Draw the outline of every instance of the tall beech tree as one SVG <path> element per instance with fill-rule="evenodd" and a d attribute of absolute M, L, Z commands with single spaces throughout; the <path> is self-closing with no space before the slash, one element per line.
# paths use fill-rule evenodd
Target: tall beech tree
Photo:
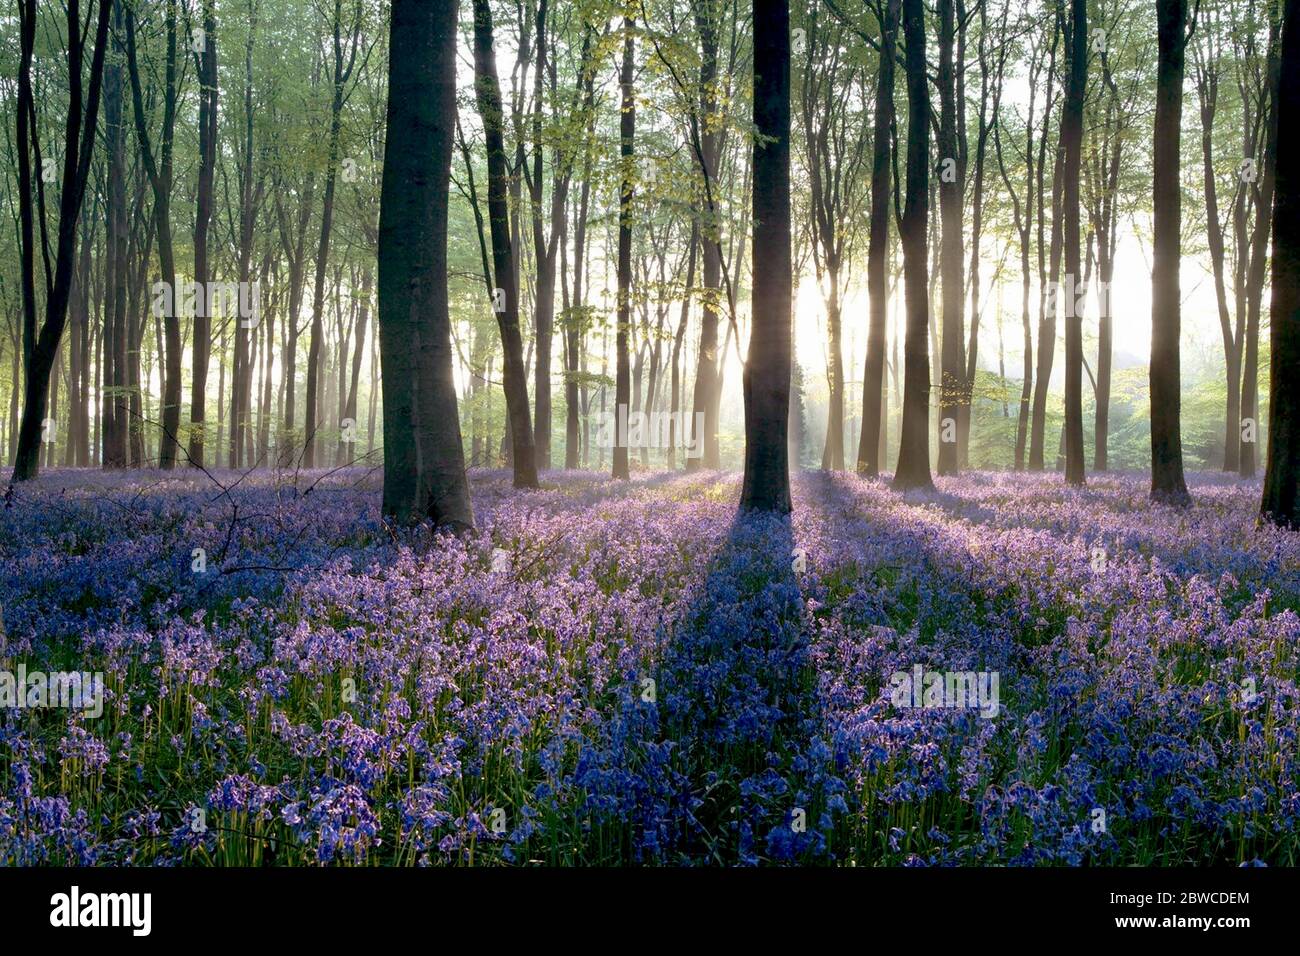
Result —
<path fill-rule="evenodd" d="M 740 509 L 790 513 L 791 507 L 787 437 L 790 405 L 792 276 L 790 192 L 790 37 L 788 0 L 753 0 L 753 118 L 755 130 L 753 154 L 753 250 L 752 325 L 747 359 L 743 370 L 746 446 Z"/>
<path fill-rule="evenodd" d="M 1055 300 L 1049 297 L 1048 290 L 1057 286 L 1059 279 L 1061 252 L 1061 220 L 1060 209 L 1062 178 L 1060 174 L 1063 157 L 1059 147 L 1054 151 L 1051 170 L 1051 206 L 1046 205 L 1044 185 L 1048 175 L 1048 155 L 1049 133 L 1056 96 L 1056 64 L 1063 31 L 1059 5 L 1052 19 L 1052 38 L 1044 80 L 1045 102 L 1039 139 L 1035 186 L 1037 214 L 1036 241 L 1039 288 L 1038 350 L 1034 375 L 1034 388 L 1028 451 L 1028 469 L 1036 471 L 1043 470 L 1046 435 L 1047 400 L 1055 354 L 1057 334 L 1057 313 Z M 1050 211 L 1050 238 L 1045 240 L 1045 224 Z"/>
<path fill-rule="evenodd" d="M 248 288 L 253 278 L 254 228 L 265 190 L 266 178 L 264 169 L 254 170 L 254 91 L 253 56 L 258 20 L 258 0 L 248 0 L 246 13 L 248 32 L 244 50 L 242 108 L 236 164 L 236 175 L 239 199 L 238 222 L 237 276 L 242 288 Z M 242 467 L 245 459 L 246 444 L 252 430 L 253 368 L 251 362 L 249 337 L 250 325 L 257 326 L 240 314 L 235 325 L 231 370 L 229 459 L 232 468 Z M 275 317 L 269 314 L 262 319 L 268 323 L 266 353 L 269 365 L 271 339 L 268 332 Z"/>
<path fill-rule="evenodd" d="M 509 174 L 504 142 L 504 116 L 494 48 L 492 13 L 489 0 L 473 0 L 475 84 L 477 106 L 483 124 L 488 166 L 488 214 L 491 239 L 494 289 L 491 301 L 501 334 L 504 357 L 503 382 L 506 399 L 514 485 L 518 487 L 536 487 L 538 482 L 531 415 L 529 407 L 515 268 L 515 258 L 511 240 L 509 204 Z"/>
<path fill-rule="evenodd" d="M 1023 197 L 1017 190 L 1017 177 L 1013 178 L 1009 172 L 1002 141 L 1003 119 L 995 114 L 993 129 L 994 144 L 1001 177 L 1007 196 L 1011 200 L 1012 221 L 1017 238 L 1021 267 L 1021 313 L 1023 338 L 1022 361 L 1022 378 L 1014 455 L 1014 469 L 1018 471 L 1024 468 L 1029 435 L 1030 413 L 1034 371 L 1034 358 L 1031 311 L 1032 257 L 1035 199 L 1042 191 L 1034 189 L 1035 171 L 1034 119 L 1039 82 L 1046 60 L 1046 46 L 1037 31 L 1031 31 L 1027 74 L 1029 93 L 1024 129 L 1025 144 L 1023 154 L 1025 173 Z"/>
<path fill-rule="evenodd" d="M 861 64 L 851 55 L 845 43 L 846 28 L 840 23 L 820 23 L 815 6 L 807 19 L 806 55 L 800 72 L 798 101 L 809 195 L 808 226 L 813 263 L 825 306 L 828 343 L 827 375 L 829 390 L 828 426 L 822 460 L 823 469 L 840 470 L 844 468 L 845 383 L 842 322 L 843 299 L 850 276 L 867 185 L 866 166 L 870 125 L 863 121 L 865 92 Z"/>
<path fill-rule="evenodd" d="M 632 229 L 635 174 L 635 91 L 633 86 L 635 61 L 635 22 L 631 17 L 624 19 L 624 37 L 620 81 L 621 98 L 620 115 L 620 170 L 617 254 L 617 316 L 616 339 L 615 438 L 612 459 L 612 476 L 617 479 L 629 479 L 629 453 L 626 429 L 630 398 L 629 339 L 631 329 L 633 268 L 632 263 Z"/>
<path fill-rule="evenodd" d="M 1279 46 L 1280 18 L 1273 15 L 1277 0 L 1271 0 L 1265 10 L 1269 27 L 1263 79 L 1257 86 L 1257 111 L 1262 124 L 1262 134 L 1258 138 L 1259 155 L 1250 186 L 1254 209 L 1254 224 L 1248 243 L 1238 254 L 1247 262 L 1244 272 L 1246 318 L 1243 351 L 1243 376 L 1241 392 L 1242 439 L 1240 443 L 1239 474 L 1243 477 L 1255 477 L 1257 464 L 1257 435 L 1246 437 L 1252 429 L 1257 433 L 1259 345 L 1264 283 L 1267 273 L 1268 242 L 1276 177 L 1276 147 L 1278 136 L 1278 113 L 1280 67 Z"/>
<path fill-rule="evenodd" d="M 77 249 L 77 231 L 94 151 L 113 0 L 92 4 L 83 18 L 78 0 L 70 0 L 64 5 L 68 71 L 68 108 L 63 137 L 55 262 L 51 271 L 41 150 L 32 70 L 39 14 L 37 0 L 18 0 L 19 66 L 16 111 L 16 139 L 18 174 L 25 383 L 25 392 L 14 462 L 13 479 L 18 482 L 38 477 L 42 437 L 48 437 L 47 411 L 50 401 L 51 378 L 68 314 Z M 38 330 L 35 262 L 37 251 L 37 224 L 45 273 L 45 311 Z M 86 45 L 91 35 L 90 62 L 86 63 Z"/>
<path fill-rule="evenodd" d="M 380 352 L 383 365 L 384 513 L 403 523 L 430 518 L 436 526 L 462 532 L 473 527 L 454 380 L 447 270 L 447 242 L 450 166 L 455 130 L 456 53 L 458 0 L 430 3 L 419 0 L 393 0 L 387 113 L 388 129 L 404 131 L 385 140 L 378 239 L 378 301 Z"/>
<path fill-rule="evenodd" d="M 320 386 L 324 341 L 323 317 L 327 268 L 334 219 L 343 107 L 363 43 L 363 3 L 355 2 L 350 20 L 352 25 L 345 36 L 342 0 L 334 0 L 331 22 L 331 100 L 321 226 L 316 257 L 309 351 L 306 381 L 303 465 L 310 468 L 316 464 L 317 434 L 320 412 Z"/>
<path fill-rule="evenodd" d="M 1181 392 L 1180 351 L 1181 313 L 1180 285 L 1181 231 L 1180 154 L 1185 49 L 1189 38 L 1187 0 L 1157 0 L 1157 74 L 1153 164 L 1153 204 L 1152 339 L 1149 375 L 1151 418 L 1151 498 L 1177 506 L 1191 503 L 1184 476 L 1180 426 Z"/>
<path fill-rule="evenodd" d="M 1272 220 L 1270 403 L 1267 469 L 1265 475 L 1261 513 L 1267 520 L 1291 528 L 1300 528 L 1300 498 L 1296 492 L 1300 473 L 1300 111 L 1295 100 L 1300 87 L 1300 0 L 1285 0 L 1282 17 L 1275 145 L 1276 176 Z"/>
<path fill-rule="evenodd" d="M 182 390 L 182 343 L 179 312 L 183 298 L 178 291 L 170 208 L 173 182 L 175 128 L 180 91 L 179 87 L 177 37 L 177 0 L 165 0 L 165 49 L 162 115 L 156 155 L 150 133 L 139 60 L 136 19 L 132 4 L 127 5 L 125 23 L 127 43 L 127 58 L 139 155 L 153 193 L 153 230 L 157 246 L 162 296 L 152 296 L 151 307 L 156 314 L 162 308 L 161 320 L 164 332 L 160 446 L 158 460 L 159 467 L 165 470 L 174 468 L 180 452 L 179 440 Z"/>
<path fill-rule="evenodd" d="M 939 258 L 940 266 L 942 325 L 938 429 L 939 437 L 937 469 L 940 474 L 955 474 L 958 469 L 958 422 L 965 392 L 965 364 L 963 344 L 963 311 L 964 289 L 962 201 L 966 170 L 966 154 L 958 134 L 957 84 L 954 51 L 957 30 L 955 0 L 938 0 L 939 32 L 939 57 L 937 75 L 940 104 L 938 142 L 940 175 L 938 186 L 941 226 Z"/>
<path fill-rule="evenodd" d="M 1085 90 L 1088 66 L 1087 57 L 1087 23 L 1086 0 L 1070 0 L 1070 18 L 1066 35 L 1067 80 L 1061 118 L 1063 230 L 1063 245 L 1067 282 L 1066 294 L 1056 291 L 1057 312 L 1064 308 L 1066 336 L 1065 349 L 1065 410 L 1064 439 L 1066 459 L 1065 476 L 1068 484 L 1084 485 L 1085 476 L 1082 411 L 1083 347 L 1082 334 L 1082 291 L 1087 287 L 1081 276 L 1080 224 L 1081 215 L 1080 188 Z"/>
<path fill-rule="evenodd" d="M 864 373 L 862 427 L 858 450 L 857 472 L 867 477 L 877 477 L 882 466 L 882 448 L 885 354 L 886 349 L 888 296 L 886 260 L 888 255 L 892 152 L 889 140 L 895 120 L 894 112 L 895 60 L 901 0 L 885 0 L 882 14 L 872 147 L 872 166 L 867 273 L 869 308 L 868 342 Z"/>
<path fill-rule="evenodd" d="M 128 397 L 127 356 L 128 327 L 134 322 L 127 311 L 129 273 L 125 143 L 124 101 L 121 35 L 123 29 L 122 2 L 113 1 L 113 56 L 106 61 L 104 83 L 106 175 L 106 200 L 105 287 L 101 405 L 101 465 L 105 470 L 125 468 L 129 462 L 130 407 Z"/>
<path fill-rule="evenodd" d="M 1131 35 L 1122 46 L 1102 43 L 1092 52 L 1100 66 L 1100 89 L 1097 96 L 1086 101 L 1092 105 L 1085 124 L 1089 136 L 1083 165 L 1085 201 L 1096 248 L 1098 284 L 1098 351 L 1096 368 L 1093 469 L 1100 472 L 1108 470 L 1113 353 L 1113 300 L 1111 295 L 1121 214 L 1121 186 L 1125 157 L 1132 154 L 1130 143 L 1139 115 L 1136 102 L 1144 83 L 1147 43 Z M 1090 29 L 1090 38 L 1101 28 L 1103 37 L 1121 37 L 1120 27 L 1132 13 L 1132 0 L 1118 0 L 1112 8 L 1100 2 L 1096 26 Z M 1116 63 L 1129 58 L 1135 58 L 1121 87 Z"/>
<path fill-rule="evenodd" d="M 722 308 L 722 228 L 718 173 L 725 140 L 725 127 L 719 117 L 719 55 L 721 4 L 714 0 L 691 0 L 699 46 L 698 105 L 692 104 L 689 117 L 695 154 L 703 192 L 701 239 L 702 276 L 700 333 L 690 429 L 692 442 L 703 450 L 702 456 L 687 459 L 686 469 L 690 471 L 698 468 L 717 469 L 721 467 L 718 428 L 720 383 L 718 371 L 721 361 L 718 332 Z M 694 427 L 702 412 L 704 435 L 697 435 Z"/>
<path fill-rule="evenodd" d="M 197 48 L 194 56 L 199 92 L 198 128 L 199 164 L 193 237 L 194 259 L 194 282 L 203 292 L 197 296 L 193 321 L 192 388 L 188 457 L 194 466 L 203 467 L 205 460 L 205 432 L 207 379 L 211 347 L 211 313 L 213 302 L 207 292 L 211 273 L 209 263 L 208 237 L 213 211 L 217 153 L 218 93 L 216 17 L 214 0 L 202 0 L 202 26 L 194 33 L 192 48 Z"/>
<path fill-rule="evenodd" d="M 902 0 L 908 116 L 906 167 L 906 195 L 899 231 L 903 252 L 906 313 L 904 352 L 904 389 L 899 456 L 892 487 L 899 490 L 933 487 L 930 471 L 928 432 L 930 365 L 928 350 L 929 298 L 926 253 L 926 234 L 929 199 L 929 123 L 930 105 L 928 97 L 923 3 L 919 0 Z"/>

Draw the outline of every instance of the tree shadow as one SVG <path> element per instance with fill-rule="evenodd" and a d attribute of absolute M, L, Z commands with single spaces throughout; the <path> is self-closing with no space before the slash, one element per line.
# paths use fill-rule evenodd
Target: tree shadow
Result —
<path fill-rule="evenodd" d="M 661 656 L 637 684 L 641 696 L 626 700 L 613 748 L 605 754 L 603 784 L 618 780 L 624 791 L 616 795 L 608 785 L 602 796 L 615 799 L 631 824 L 634 859 L 735 865 L 771 861 L 811 861 L 826 850 L 829 747 L 819 739 L 824 726 L 816 671 L 810 650 L 809 620 L 796 571 L 799 559 L 789 515 L 739 514 L 715 552 L 708 557 L 679 618 L 665 626 Z M 646 687 L 653 687 L 652 701 L 646 701 Z"/>

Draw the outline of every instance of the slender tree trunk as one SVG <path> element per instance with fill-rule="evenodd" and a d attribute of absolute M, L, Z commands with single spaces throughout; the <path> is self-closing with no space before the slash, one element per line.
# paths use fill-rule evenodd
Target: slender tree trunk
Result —
<path fill-rule="evenodd" d="M 621 74 L 620 145 L 621 171 L 617 256 L 617 325 L 616 336 L 615 439 L 612 456 L 613 460 L 612 475 L 616 480 L 630 478 L 626 426 L 630 398 L 629 341 L 631 326 L 632 266 L 631 257 L 635 147 L 635 102 L 633 85 L 634 59 L 634 21 L 628 17 L 624 22 L 625 33 Z"/>
<path fill-rule="evenodd" d="M 156 160 L 149 135 L 136 46 L 134 14 L 128 5 L 126 17 L 128 68 L 131 82 L 135 123 L 141 158 L 153 192 L 155 229 L 161 277 L 161 289 L 156 288 L 152 310 L 162 321 L 165 345 L 160 354 L 162 390 L 159 467 L 167 471 L 175 466 L 180 450 L 179 438 L 182 388 L 182 343 L 178 311 L 181 297 L 177 288 L 170 214 L 170 201 L 173 167 L 172 155 L 177 103 L 177 68 L 176 1 L 167 0 L 166 9 L 167 48 L 165 70 L 163 116 Z"/>
<path fill-rule="evenodd" d="M 192 385 L 188 454 L 191 464 L 201 468 L 205 462 L 206 387 L 211 348 L 211 296 L 207 294 L 211 277 L 208 260 L 208 234 L 213 208 L 217 143 L 218 79 L 216 53 L 216 30 L 214 0 L 204 0 L 202 48 L 197 57 L 197 74 L 200 87 L 198 121 L 199 143 L 199 166 L 194 231 L 194 279 L 201 292 L 196 297 L 196 308 L 193 320 Z"/>
<path fill-rule="evenodd" d="M 342 33 L 342 1 L 335 0 L 333 19 L 333 92 L 321 228 L 316 259 L 314 291 L 306 383 L 303 463 L 308 469 L 316 466 L 317 431 L 320 426 L 320 379 L 322 372 L 325 333 L 323 315 L 328 259 L 333 224 L 344 93 L 354 66 L 360 28 L 360 14 L 359 9 L 350 44 L 351 52 L 346 58 Z"/>
<path fill-rule="evenodd" d="M 941 220 L 940 265 L 942 308 L 941 370 L 938 459 L 937 470 L 942 475 L 957 474 L 959 464 L 958 421 L 965 391 L 965 365 L 963 351 L 964 318 L 963 313 L 964 282 L 962 221 L 965 157 L 961 155 L 958 140 L 954 58 L 955 18 L 954 0 L 939 0 L 939 44 L 938 85 L 940 97 L 939 154 L 940 174 L 938 187 Z"/>
<path fill-rule="evenodd" d="M 891 167 L 890 132 L 894 123 L 894 89 L 895 57 L 901 0 L 887 0 L 882 27 L 873 132 L 873 158 L 867 272 L 869 311 L 867 353 L 864 371 L 862 427 L 858 450 L 857 473 L 867 477 L 878 477 L 882 466 L 881 433 L 888 421 L 883 409 L 888 297 L 886 270 L 889 241 L 889 222 L 892 178 Z"/>
<path fill-rule="evenodd" d="M 1246 294 L 1246 320 L 1241 401 L 1243 437 L 1240 450 L 1239 473 L 1242 477 L 1254 477 L 1257 465 L 1258 431 L 1258 387 L 1259 343 L 1264 281 L 1267 273 L 1268 243 L 1277 170 L 1276 151 L 1279 133 L 1278 114 L 1280 98 L 1280 60 L 1278 56 L 1278 20 L 1271 16 L 1266 71 L 1266 91 L 1260 108 L 1265 111 L 1264 144 L 1258 186 L 1254 192 L 1255 204 L 1255 225 L 1251 238 Z M 1246 430 L 1249 426 L 1254 433 L 1247 442 Z"/>
<path fill-rule="evenodd" d="M 248 35 L 244 52 L 243 129 L 238 174 L 240 193 L 239 224 L 238 273 L 241 290 L 248 289 L 252 278 L 252 250 L 256 212 L 262 189 L 260 179 L 255 188 L 253 167 L 254 159 L 253 54 L 257 22 L 257 6 L 250 0 L 248 8 Z M 249 355 L 249 332 L 256 329 L 258 323 L 250 317 L 243 315 L 242 310 L 235 323 L 230 406 L 230 463 L 233 468 L 242 467 L 246 440 L 252 437 L 252 387 L 254 366 Z M 268 358 L 272 339 L 268 334 L 266 339 Z"/>
<path fill-rule="evenodd" d="M 1040 471 L 1044 468 L 1044 455 L 1047 400 L 1056 343 L 1056 326 L 1055 301 L 1049 311 L 1047 289 L 1056 287 L 1059 277 L 1060 245 L 1060 218 L 1061 154 L 1057 149 L 1052 171 L 1051 210 L 1052 225 L 1049 242 L 1045 242 L 1044 228 L 1047 210 L 1044 201 L 1044 184 L 1051 117 L 1057 48 L 1061 35 L 1059 20 L 1054 20 L 1053 37 L 1046 75 L 1047 90 L 1040 136 L 1036 176 L 1037 234 L 1037 261 L 1039 277 L 1039 337 L 1029 441 L 1029 470 Z"/>
<path fill-rule="evenodd" d="M 13 481 L 33 480 L 39 472 L 42 441 L 50 400 L 51 376 L 67 317 L 76 251 L 77 227 L 89 173 L 95 139 L 112 0 L 99 0 L 87 91 L 83 89 L 83 63 L 87 38 L 76 2 L 66 6 L 69 80 L 69 105 L 62 150 L 62 172 L 54 272 L 45 297 L 45 319 L 37 331 L 36 322 L 34 213 L 31 157 L 39 154 L 35 101 L 31 74 L 38 15 L 35 0 L 20 0 L 19 9 L 20 61 L 16 109 L 19 162 L 20 247 L 26 359 L 25 393 L 13 474 Z"/>
<path fill-rule="evenodd" d="M 715 470 L 721 468 L 718 429 L 718 398 L 721 388 L 719 375 L 718 332 L 722 306 L 721 220 L 717 191 L 717 172 L 722 140 L 721 125 L 714 118 L 718 110 L 718 25 L 715 5 L 704 0 L 694 0 L 695 20 L 700 42 L 700 99 L 698 120 L 700 146 L 698 160 L 705 191 L 701 232 L 702 280 L 702 302 L 697 370 L 694 389 L 691 425 L 692 447 L 703 449 L 703 456 L 686 460 L 687 472 L 701 468 Z M 697 435 L 694 424 L 703 412 L 704 435 Z"/>
<path fill-rule="evenodd" d="M 1080 224 L 1080 182 L 1084 103 L 1087 69 L 1087 38 L 1086 0 L 1071 0 L 1071 18 L 1067 49 L 1067 84 L 1061 119 L 1061 138 L 1063 162 L 1064 257 L 1070 290 L 1065 302 L 1066 341 L 1065 346 L 1065 475 L 1067 483 L 1082 486 L 1085 481 L 1085 469 L 1082 412 L 1083 347 L 1082 338 L 1082 291 L 1087 284 L 1081 281 Z M 1062 299 L 1058 292 L 1058 309 Z"/>
<path fill-rule="evenodd" d="M 536 487 L 538 482 L 519 318 L 514 253 L 510 240 L 509 185 L 503 132 L 504 120 L 493 42 L 492 16 L 489 0 L 474 0 L 474 51 L 477 105 L 484 127 L 488 164 L 488 203 L 495 283 L 493 305 L 502 337 L 504 366 L 503 375 L 515 487 Z"/>
<path fill-rule="evenodd" d="M 899 241 L 903 249 L 906 308 L 905 376 L 899 458 L 893 482 L 894 489 L 933 488 L 929 460 L 928 421 L 930 374 L 927 337 L 929 314 L 926 238 L 929 195 L 928 138 L 930 104 L 928 98 L 925 56 L 924 8 L 921 0 L 903 0 L 902 9 L 905 44 L 905 67 L 909 106 L 905 201 Z"/>
<path fill-rule="evenodd" d="M 126 375 L 128 324 L 134 320 L 127 315 L 127 289 L 129 270 L 126 204 L 125 129 L 123 119 L 123 80 L 121 34 L 123 28 L 121 0 L 114 0 L 113 57 L 105 67 L 105 111 L 107 164 L 106 231 L 105 265 L 107 293 L 104 311 L 105 319 L 102 379 L 102 443 L 101 461 L 103 469 L 121 469 L 128 465 L 128 433 L 130 422 Z"/>
<path fill-rule="evenodd" d="M 690 313 L 691 293 L 695 280 L 699 231 L 698 221 L 693 221 L 689 242 L 688 260 L 680 319 L 674 339 L 671 357 L 669 442 L 667 465 L 669 469 L 676 469 L 676 448 L 681 437 L 677 432 L 677 423 L 681 408 L 680 358 Z"/>
<path fill-rule="evenodd" d="M 1180 294 L 1179 271 L 1181 252 L 1180 142 L 1185 48 L 1187 36 L 1187 0 L 1157 0 L 1158 50 L 1153 169 L 1153 245 L 1152 338 L 1150 370 L 1152 473 L 1152 499 L 1183 506 L 1191 502 L 1184 479 L 1180 426 Z"/>

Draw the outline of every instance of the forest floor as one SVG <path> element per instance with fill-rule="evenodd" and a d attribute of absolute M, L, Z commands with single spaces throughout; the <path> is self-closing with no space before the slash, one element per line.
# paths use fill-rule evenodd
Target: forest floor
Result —
<path fill-rule="evenodd" d="M 620 484 L 589 473 L 549 473 L 542 491 L 515 492 L 502 472 L 471 474 L 478 533 L 460 540 L 386 528 L 379 519 L 379 474 L 353 468 L 333 473 L 180 474 L 55 471 L 13 490 L 0 514 L 0 864 L 65 863 L 613 863 L 1067 864 L 1300 863 L 1300 535 L 1256 526 L 1259 483 L 1196 474 L 1191 510 L 1151 506 L 1139 475 L 1090 476 L 1086 490 L 1068 490 L 1058 476 L 980 473 L 937 481 L 938 491 L 902 496 L 851 475 L 798 475 L 793 518 L 735 518 L 739 476 L 648 474 Z M 102 693 L 39 708 L 15 697 L 15 686 L 36 671 L 102 674 Z"/>

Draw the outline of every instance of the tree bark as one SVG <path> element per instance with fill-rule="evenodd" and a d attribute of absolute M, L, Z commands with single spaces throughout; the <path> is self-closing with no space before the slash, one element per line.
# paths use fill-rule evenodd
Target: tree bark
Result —
<path fill-rule="evenodd" d="M 1081 487 L 1085 481 L 1082 405 L 1083 360 L 1081 291 L 1087 287 L 1081 276 L 1080 227 L 1080 182 L 1084 103 L 1087 72 L 1087 27 L 1086 0 L 1072 0 L 1067 49 L 1067 84 L 1061 119 L 1061 140 L 1063 159 L 1064 256 L 1069 292 L 1065 302 L 1066 341 L 1065 346 L 1065 411 L 1064 433 L 1066 482 Z M 1059 312 L 1062 298 L 1058 291 L 1056 299 Z"/>
<path fill-rule="evenodd" d="M 385 145 L 378 240 L 378 302 L 383 397 L 384 513 L 402 523 L 430 518 L 436 527 L 462 532 L 474 527 L 466 477 L 454 379 L 447 274 L 447 235 L 451 154 L 455 133 L 457 1 L 430 4 L 419 0 L 393 0 L 387 120 L 389 130 L 403 130 L 402 137 L 390 136 Z"/>
<path fill-rule="evenodd" d="M 1153 168 L 1153 212 L 1152 338 L 1150 368 L 1152 475 L 1151 495 L 1154 500 L 1182 506 L 1191 503 L 1184 479 L 1180 426 L 1180 292 L 1179 271 L 1181 252 L 1180 142 L 1185 48 L 1187 37 L 1187 0 L 1157 0 L 1157 33 L 1158 49 Z"/>
<path fill-rule="evenodd" d="M 1296 97 L 1300 87 L 1300 0 L 1284 0 L 1276 121 L 1275 157 L 1276 177 L 1272 215 L 1272 272 L 1269 445 L 1261 511 L 1264 518 L 1285 527 L 1300 528 L 1300 502 L 1297 495 L 1297 480 L 1300 475 L 1300 173 L 1300 117 L 1296 110 Z"/>
<path fill-rule="evenodd" d="M 883 411 L 885 358 L 887 331 L 888 290 L 886 270 L 889 240 L 890 195 L 892 187 L 890 137 L 894 122 L 894 93 L 895 57 L 901 0 L 887 0 L 882 24 L 873 131 L 873 158 L 867 272 L 869 315 L 867 351 L 864 373 L 862 426 L 858 450 L 857 473 L 866 477 L 878 477 L 882 466 L 882 430 L 886 419 Z"/>
<path fill-rule="evenodd" d="M 211 303 L 207 284 L 211 277 L 208 260 L 208 233 L 212 215 L 216 163 L 218 106 L 215 9 L 213 0 L 204 0 L 202 50 L 196 55 L 196 72 L 199 84 L 198 143 L 199 162 L 195 220 L 193 232 L 194 254 L 194 279 L 199 289 L 193 321 L 192 384 L 188 456 L 191 465 L 202 468 L 205 462 L 206 387 L 211 348 Z"/>
<path fill-rule="evenodd" d="M 38 16 L 36 0 L 21 0 L 19 7 L 20 60 L 16 109 L 19 161 L 21 286 L 23 295 L 26 373 L 24 403 L 13 470 L 13 481 L 33 480 L 39 473 L 41 448 L 51 387 L 50 378 L 67 318 L 76 252 L 77 227 L 94 147 L 112 0 L 99 0 L 87 89 L 82 75 L 86 41 L 77 0 L 70 0 L 66 7 L 68 48 L 69 106 L 64 132 L 58 229 L 53 277 L 48 276 L 44 320 L 37 333 L 36 320 L 34 219 L 31 157 L 40 154 L 34 92 L 31 75 Z M 44 190 L 40 189 L 41 234 L 45 239 Z"/>
<path fill-rule="evenodd" d="M 791 510 L 787 441 L 791 366 L 792 271 L 790 197 L 790 41 L 788 0 L 754 0 L 753 110 L 756 135 L 753 150 L 753 248 L 752 327 L 743 377 L 746 440 L 744 477 L 740 506 L 742 511 L 757 510 L 788 514 Z"/>
<path fill-rule="evenodd" d="M 105 271 L 107 292 L 104 310 L 105 323 L 103 340 L 101 454 L 102 467 L 107 470 L 125 468 L 129 462 L 128 435 L 130 422 L 126 375 L 128 330 L 127 291 L 129 269 L 126 206 L 125 128 L 123 119 L 122 20 L 122 2 L 113 2 L 113 59 L 105 67 L 105 110 L 107 169 Z"/>
<path fill-rule="evenodd" d="M 504 364 L 503 380 L 506 399 L 515 487 L 538 487 L 532 424 L 528 401 L 519 314 L 514 254 L 510 239 L 509 188 L 503 130 L 504 118 L 493 41 L 493 26 L 489 0 L 474 0 L 474 52 L 477 106 L 483 122 L 488 163 L 488 203 L 495 286 L 500 295 L 492 298 L 502 339 Z"/>
<path fill-rule="evenodd" d="M 634 57 L 634 21 L 628 17 L 624 22 L 625 32 L 621 73 L 620 145 L 621 171 L 617 256 L 617 301 L 615 416 L 615 440 L 612 455 L 612 476 L 616 479 L 629 479 L 629 453 L 625 422 L 628 414 L 630 397 L 629 344 L 631 326 L 632 266 L 631 257 L 635 148 L 635 102 L 633 85 Z"/>
<path fill-rule="evenodd" d="M 927 337 L 929 314 L 926 235 L 929 196 L 928 139 L 930 105 L 928 99 L 925 54 L 924 8 L 921 0 L 903 0 L 902 9 L 905 44 L 905 68 L 909 107 L 905 204 L 899 232 L 904 256 L 906 323 L 904 350 L 905 376 L 899 458 L 892 486 L 898 490 L 933 487 L 929 466 L 928 419 L 930 372 Z"/>
<path fill-rule="evenodd" d="M 966 387 L 963 347 L 964 322 L 963 309 L 964 288 L 962 202 L 966 161 L 958 142 L 954 55 L 955 28 L 955 0 L 938 0 L 939 26 L 939 59 L 937 81 L 940 98 L 940 118 L 938 140 L 940 175 L 938 188 L 941 220 L 940 267 L 942 304 L 941 369 L 938 426 L 939 436 L 937 470 L 942 475 L 956 474 L 958 470 L 958 421 Z"/>

